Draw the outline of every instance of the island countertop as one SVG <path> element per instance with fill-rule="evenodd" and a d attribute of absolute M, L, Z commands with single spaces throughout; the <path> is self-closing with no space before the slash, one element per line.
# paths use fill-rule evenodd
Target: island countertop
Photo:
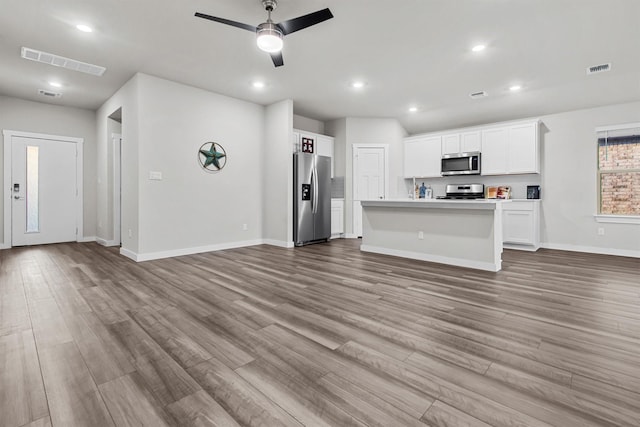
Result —
<path fill-rule="evenodd" d="M 361 201 L 362 207 L 386 207 L 409 208 L 462 209 L 480 209 L 495 210 L 498 204 L 511 202 L 511 200 L 505 199 L 472 199 L 468 200 L 462 199 L 384 199 L 380 200 L 375 200 Z"/>

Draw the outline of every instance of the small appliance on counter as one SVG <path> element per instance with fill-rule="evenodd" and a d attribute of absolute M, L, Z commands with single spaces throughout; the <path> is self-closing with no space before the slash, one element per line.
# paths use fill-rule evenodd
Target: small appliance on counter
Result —
<path fill-rule="evenodd" d="M 540 199 L 540 186 L 538 185 L 531 185 L 527 186 L 527 199 Z"/>
<path fill-rule="evenodd" d="M 484 184 L 448 184 L 446 187 L 446 196 L 438 196 L 437 199 L 484 199 Z"/>

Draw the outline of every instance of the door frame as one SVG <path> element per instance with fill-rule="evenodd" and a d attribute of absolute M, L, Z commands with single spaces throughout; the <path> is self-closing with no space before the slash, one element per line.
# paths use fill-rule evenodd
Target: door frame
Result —
<path fill-rule="evenodd" d="M 113 201 L 113 238 L 109 246 L 120 246 L 122 242 L 121 223 L 121 168 L 122 164 L 121 160 L 122 134 L 112 133 L 113 173 L 113 189 L 112 193 Z"/>
<path fill-rule="evenodd" d="M 352 178 L 351 211 L 351 233 L 346 234 L 348 238 L 357 238 L 358 234 L 355 229 L 357 211 L 353 206 L 356 201 L 355 195 L 357 194 L 357 163 L 356 159 L 360 149 L 374 148 L 382 148 L 384 153 L 384 188 L 385 198 L 389 197 L 389 144 L 371 144 L 362 143 L 358 144 L 352 144 L 352 173 L 351 180 Z"/>
<path fill-rule="evenodd" d="M 18 131 L 8 130 L 3 130 L 3 163 L 4 171 L 3 182 L 4 188 L 3 192 L 4 208 L 4 225 L 3 244 L 0 244 L 0 249 L 12 248 L 12 232 L 11 228 L 12 220 L 11 183 L 12 171 L 12 141 L 13 137 L 20 137 L 47 140 L 61 142 L 68 142 L 76 144 L 76 185 L 78 196 L 76 199 L 76 241 L 82 241 L 84 233 L 83 226 L 83 150 L 84 138 L 44 134 Z"/>

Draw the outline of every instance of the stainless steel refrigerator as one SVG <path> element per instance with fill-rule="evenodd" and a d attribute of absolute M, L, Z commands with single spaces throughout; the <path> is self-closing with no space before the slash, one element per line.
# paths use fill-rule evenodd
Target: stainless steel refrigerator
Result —
<path fill-rule="evenodd" d="M 328 240 L 331 234 L 331 158 L 307 153 L 294 153 L 294 239 L 295 247 Z"/>

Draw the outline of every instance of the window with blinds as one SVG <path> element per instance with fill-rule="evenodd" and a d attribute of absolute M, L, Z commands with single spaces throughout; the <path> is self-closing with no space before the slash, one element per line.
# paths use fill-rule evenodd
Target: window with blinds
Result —
<path fill-rule="evenodd" d="M 640 123 L 627 125 L 613 126 L 607 129 L 598 129 L 597 135 L 598 159 L 599 214 L 606 215 L 619 215 L 640 216 Z"/>

